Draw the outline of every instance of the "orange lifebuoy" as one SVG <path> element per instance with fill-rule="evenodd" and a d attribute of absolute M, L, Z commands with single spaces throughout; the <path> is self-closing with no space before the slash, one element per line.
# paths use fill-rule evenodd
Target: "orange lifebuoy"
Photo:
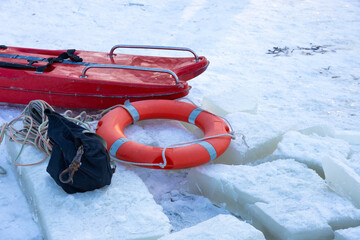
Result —
<path fill-rule="evenodd" d="M 140 166 L 161 169 L 179 169 L 192 167 L 207 163 L 219 156 L 226 150 L 230 143 L 231 139 L 229 127 L 223 119 L 190 103 L 170 100 L 144 100 L 125 105 L 125 107 L 118 107 L 112 110 L 102 117 L 98 124 L 96 133 L 103 137 L 107 143 L 110 154 L 120 160 Z M 148 119 L 170 119 L 193 123 L 204 132 L 204 137 L 198 141 L 194 143 L 179 147 L 172 147 L 170 146 L 165 149 L 160 147 L 154 147 L 140 144 L 136 142 L 128 140 L 124 134 L 124 128 L 133 122 L 139 120 L 145 120 Z"/>

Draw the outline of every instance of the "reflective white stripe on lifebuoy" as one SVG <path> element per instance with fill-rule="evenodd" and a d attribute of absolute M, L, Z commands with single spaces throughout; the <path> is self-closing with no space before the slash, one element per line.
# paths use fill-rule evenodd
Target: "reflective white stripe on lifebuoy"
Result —
<path fill-rule="evenodd" d="M 194 109 L 190 114 L 188 120 L 189 123 L 195 124 L 195 121 L 198 116 L 203 110 L 204 109 L 198 108 Z"/>
<path fill-rule="evenodd" d="M 130 141 L 126 138 L 121 138 L 119 139 L 118 139 L 114 142 L 110 148 L 110 150 L 109 151 L 112 156 L 116 156 L 116 153 L 118 149 L 119 149 L 121 145 L 128 141 Z"/>
<path fill-rule="evenodd" d="M 210 156 L 210 161 L 212 161 L 217 158 L 217 154 L 215 148 L 209 143 L 205 141 L 201 141 L 195 144 L 198 144 L 204 147 L 208 152 Z"/>
<path fill-rule="evenodd" d="M 133 119 L 133 123 L 137 122 L 139 120 L 140 116 L 136 108 L 132 105 L 131 104 L 129 100 L 126 100 L 124 104 L 127 110 Z"/>

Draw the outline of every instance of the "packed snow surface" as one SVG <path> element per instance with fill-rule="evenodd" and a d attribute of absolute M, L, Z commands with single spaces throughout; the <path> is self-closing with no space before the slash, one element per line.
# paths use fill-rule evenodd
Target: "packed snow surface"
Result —
<path fill-rule="evenodd" d="M 76 49 L 108 52 L 115 44 L 140 44 L 190 47 L 199 55 L 207 57 L 211 63 L 206 72 L 189 82 L 192 88 L 188 96 L 195 103 L 226 117 L 232 125 L 236 135 L 227 152 L 210 164 L 192 170 L 164 171 L 120 165 L 111 186 L 89 193 L 67 196 L 42 172 L 46 163 L 29 169 L 15 168 L 11 162 L 15 152 L 2 143 L 0 147 L 0 165 L 7 170 L 7 175 L 0 175 L 0 236 L 9 239 L 41 239 L 60 234 L 51 226 L 52 222 L 42 220 L 57 216 L 57 206 L 68 206 L 74 208 L 81 226 L 88 220 L 81 217 L 80 210 L 97 212 L 97 206 L 105 203 L 95 196 L 113 190 L 127 208 L 118 214 L 111 206 L 118 204 L 111 195 L 106 199 L 110 218 L 95 216 L 93 231 L 85 233 L 75 227 L 69 229 L 64 221 L 59 222 L 67 231 L 93 239 L 102 236 L 95 223 L 101 221 L 108 226 L 117 223 L 124 231 L 117 233 L 110 227 L 102 232 L 116 239 L 166 238 L 175 239 L 180 234 L 199 234 L 224 215 L 236 214 L 239 218 L 231 217 L 230 225 L 223 228 L 215 227 L 206 232 L 219 239 L 240 224 L 247 228 L 242 232 L 251 234 L 254 225 L 268 239 L 276 237 L 294 239 L 339 239 L 354 240 L 359 238 L 360 174 L 360 2 L 356 0 L 325 1 L 297 0 L 292 1 L 242 0 L 223 1 L 189 0 L 84 1 L 0 0 L 1 43 L 10 46 L 49 49 Z M 191 141 L 202 136 L 200 130 L 171 121 L 158 120 L 138 123 L 127 128 L 125 133 L 130 139 L 145 144 L 164 147 L 175 143 Z M 0 123 L 8 122 L 20 115 L 24 106 L 1 103 L 0 108 Z M 158 54 L 170 56 L 189 56 L 181 53 L 135 50 L 122 50 L 126 53 L 139 54 Z M 37 151 L 27 147 L 23 160 L 40 160 Z M 212 194 L 198 189 L 214 189 L 221 186 L 226 189 L 214 199 Z M 136 202 L 127 202 L 124 192 L 135 183 L 137 189 L 130 189 Z M 24 176 L 32 177 L 34 184 L 19 182 Z M 157 226 L 156 234 L 145 235 L 147 230 Z M 148 208 L 135 209 L 143 200 Z M 248 206 L 237 205 L 235 200 L 243 200 Z M 159 221 L 141 221 L 141 216 Z M 44 198 L 35 205 L 35 196 Z M 209 176 L 210 182 L 201 181 L 204 176 Z M 45 203 L 50 197 L 56 205 Z M 249 186 L 246 192 L 238 192 L 245 186 Z M 226 181 L 220 179 L 224 174 L 226 168 Z M 198 190 L 189 191 L 189 184 Z M 203 185 L 194 184 L 197 178 Z M 43 190 L 50 187 L 51 194 Z M 69 219 L 76 218 L 67 212 Z M 132 217 L 125 213 L 134 213 Z M 269 226 L 275 226 L 270 232 Z M 18 173 L 25 173 L 19 178 Z"/>

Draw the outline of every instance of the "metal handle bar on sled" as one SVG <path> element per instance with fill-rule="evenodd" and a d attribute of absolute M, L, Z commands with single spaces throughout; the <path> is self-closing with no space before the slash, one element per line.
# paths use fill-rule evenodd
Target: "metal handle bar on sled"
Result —
<path fill-rule="evenodd" d="M 199 57 L 198 56 L 192 49 L 188 48 L 180 47 L 162 46 L 141 45 L 140 45 L 116 45 L 112 47 L 109 54 L 109 57 L 111 57 L 115 56 L 114 51 L 118 48 L 133 48 L 146 49 L 150 49 L 167 50 L 186 51 L 190 52 L 194 55 L 196 63 L 197 62 L 199 61 Z"/>
<path fill-rule="evenodd" d="M 171 75 L 172 75 L 176 82 L 176 84 L 179 84 L 179 79 L 177 75 L 172 71 L 171 70 L 152 68 L 138 67 L 134 66 L 118 65 L 110 65 L 92 64 L 94 65 L 89 65 L 84 68 L 80 77 L 81 78 L 86 78 L 88 77 L 84 74 L 91 68 L 108 68 L 123 69 L 134 70 L 145 71 L 156 72 L 167 73 Z"/>

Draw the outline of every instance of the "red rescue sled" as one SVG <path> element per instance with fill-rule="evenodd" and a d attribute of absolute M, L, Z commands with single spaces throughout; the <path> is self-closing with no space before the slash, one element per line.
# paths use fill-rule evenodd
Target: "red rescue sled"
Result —
<path fill-rule="evenodd" d="M 118 104 L 122 104 L 126 100 L 135 101 L 147 99 L 174 99 L 186 96 L 191 88 L 186 81 L 190 80 L 205 71 L 209 63 L 206 58 L 197 56 L 191 49 L 174 47 L 131 45 L 116 45 L 108 53 L 102 52 L 67 50 L 48 50 L 11 47 L 0 45 L 0 102 L 27 104 L 32 100 L 41 99 L 54 106 L 72 108 L 84 108 L 103 109 Z M 192 53 L 193 57 L 161 57 L 134 55 L 114 53 L 116 48 L 131 48 L 185 51 Z"/>

